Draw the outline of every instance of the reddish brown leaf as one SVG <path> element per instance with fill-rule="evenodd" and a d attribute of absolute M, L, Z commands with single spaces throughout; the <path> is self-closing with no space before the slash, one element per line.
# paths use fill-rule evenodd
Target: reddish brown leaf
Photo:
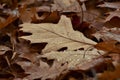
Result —
<path fill-rule="evenodd" d="M 101 42 L 95 45 L 94 47 L 100 50 L 106 51 L 112 53 L 120 53 L 120 48 L 116 46 L 117 42 L 115 41 L 104 41 L 106 42 Z"/>
<path fill-rule="evenodd" d="M 120 24 L 119 20 L 120 22 L 120 17 L 115 16 L 111 19 L 110 20 L 110 21 L 105 22 L 105 24 L 104 25 L 109 28 L 114 28 L 115 27 L 120 28 Z M 116 23 L 117 23 L 117 24 L 116 25 Z"/>
<path fill-rule="evenodd" d="M 117 66 L 115 71 L 106 71 L 101 75 L 100 75 L 98 80 L 116 80 L 120 78 L 120 74 L 119 76 L 120 72 L 120 65 Z"/>
<path fill-rule="evenodd" d="M 1 23 L 0 24 L 0 29 L 4 28 L 5 27 L 17 19 L 17 16 L 10 15 L 6 20 L 5 22 Z"/>

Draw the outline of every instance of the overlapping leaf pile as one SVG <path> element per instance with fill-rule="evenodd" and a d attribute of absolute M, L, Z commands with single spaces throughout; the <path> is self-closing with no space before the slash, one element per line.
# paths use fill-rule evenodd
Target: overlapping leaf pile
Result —
<path fill-rule="evenodd" d="M 116 80 L 120 79 L 119 73 L 120 73 L 120 33 L 120 23 L 119 25 L 120 17 L 120 4 L 119 0 L 110 0 L 112 1 L 106 0 L 1 0 L 0 3 L 0 80 L 85 80 L 112 80 Z"/>

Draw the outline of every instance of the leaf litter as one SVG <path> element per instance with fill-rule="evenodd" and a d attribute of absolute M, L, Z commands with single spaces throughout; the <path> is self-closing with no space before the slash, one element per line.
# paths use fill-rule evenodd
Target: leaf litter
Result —
<path fill-rule="evenodd" d="M 11 0 L 1 0 L 0 3 L 0 80 L 79 80 L 83 79 L 92 80 L 98 79 L 99 80 L 109 80 L 109 76 L 111 76 L 111 80 L 116 80 L 120 78 L 119 73 L 119 66 L 120 60 L 119 56 L 120 52 L 119 27 L 119 1 L 115 0 L 110 2 L 109 0 L 90 0 L 92 1 L 86 0 L 67 0 L 69 1 L 61 0 L 62 1 L 56 0 Z"/>

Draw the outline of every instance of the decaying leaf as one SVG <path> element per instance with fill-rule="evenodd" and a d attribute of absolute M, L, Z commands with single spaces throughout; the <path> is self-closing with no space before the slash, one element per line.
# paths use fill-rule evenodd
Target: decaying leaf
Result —
<path fill-rule="evenodd" d="M 117 11 L 110 12 L 108 13 L 109 15 L 106 19 L 105 21 L 109 21 L 111 19 L 116 16 L 119 17 L 120 17 L 120 10 L 115 10 Z"/>
<path fill-rule="evenodd" d="M 108 79 L 115 80 L 120 79 L 120 72 L 119 68 L 120 58 L 120 28 L 119 30 L 120 24 L 119 25 L 120 17 L 120 4 L 119 0 L 0 0 L 0 80 L 84 80 L 84 76 L 86 80 L 96 80 L 97 78 L 103 80 L 110 80 Z M 98 73 L 102 74 L 101 76 L 97 76 Z M 104 71 L 106 70 L 110 70 L 113 72 Z M 112 70 L 116 68 L 115 72 Z M 99 7 L 98 9 L 97 4 Z M 94 42 L 97 41 L 98 43 Z M 19 30 L 24 30 L 22 31 Z"/>
<path fill-rule="evenodd" d="M 62 75 L 62 71 L 63 73 L 67 68 L 67 64 L 60 65 L 62 64 L 57 61 L 54 61 L 52 66 L 51 67 L 46 63 L 42 61 L 38 62 L 40 61 L 37 62 L 40 64 L 39 66 L 35 64 L 28 62 L 18 62 L 18 64 L 22 66 L 22 67 L 26 72 L 26 73 L 30 75 L 24 78 L 30 80 L 36 79 L 40 79 L 43 80 L 50 79 L 55 80 L 55 78 L 59 76 L 61 73 Z"/>
<path fill-rule="evenodd" d="M 27 59 L 30 61 L 34 62 L 36 59 L 36 58 L 39 54 L 37 53 L 41 53 L 42 49 L 46 46 L 47 43 L 37 43 L 31 44 L 30 41 L 22 39 L 17 39 L 19 40 L 12 39 L 13 40 L 11 40 L 13 44 L 14 42 L 14 50 L 18 55 L 19 53 L 19 57 Z"/>
<path fill-rule="evenodd" d="M 103 2 L 105 3 L 97 6 L 100 7 L 105 7 L 117 9 L 120 9 L 120 2 L 111 2 L 113 3 L 107 2 Z"/>
<path fill-rule="evenodd" d="M 114 27 L 119 28 L 120 28 L 120 22 L 119 24 L 120 18 L 120 17 L 115 16 L 108 21 L 104 23 L 104 27 L 105 26 L 109 28 L 116 28 Z M 116 23 L 117 23 L 117 24 L 116 25 Z M 114 30 L 114 32 L 115 32 L 115 31 Z"/>
<path fill-rule="evenodd" d="M 33 24 L 27 23 L 20 25 L 21 26 L 24 28 L 20 29 L 26 32 L 30 32 L 33 34 L 30 36 L 23 36 L 22 38 L 30 40 L 33 43 L 47 42 L 48 43 L 45 48 L 44 50 L 43 48 L 43 52 L 48 52 L 56 50 L 59 50 L 60 48 L 67 47 L 69 51 L 70 50 L 73 50 L 81 48 L 85 48 L 86 49 L 91 46 L 96 44 L 97 43 L 87 38 L 81 33 L 77 31 L 74 31 L 72 27 L 70 19 L 65 16 L 62 16 L 58 24 L 46 23 L 37 24 Z"/>
<path fill-rule="evenodd" d="M 111 29 L 107 28 L 104 28 L 99 31 L 93 34 L 93 36 L 97 38 L 99 41 L 101 39 L 105 41 L 114 40 L 118 41 L 119 43 L 120 41 L 120 34 L 119 36 L 120 32 L 120 29 L 118 28 L 109 28 Z"/>

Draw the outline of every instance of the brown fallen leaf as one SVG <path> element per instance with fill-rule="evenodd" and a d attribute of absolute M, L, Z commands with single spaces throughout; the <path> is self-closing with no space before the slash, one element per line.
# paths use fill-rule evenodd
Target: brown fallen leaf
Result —
<path fill-rule="evenodd" d="M 36 1 L 34 0 L 20 0 L 22 1 L 18 4 L 26 5 L 27 3 L 27 5 L 32 4 Z"/>
<path fill-rule="evenodd" d="M 115 28 L 120 28 L 120 22 L 119 24 L 120 18 L 120 17 L 114 16 L 114 17 L 110 19 L 111 20 L 106 22 L 105 21 L 104 26 L 110 28 L 114 28 L 117 27 Z M 117 24 L 116 25 L 116 23 L 117 23 Z"/>
<path fill-rule="evenodd" d="M 79 80 L 83 79 L 84 80 L 84 72 L 79 70 L 71 70 L 59 76 L 56 80 Z"/>
<path fill-rule="evenodd" d="M 57 61 L 54 61 L 52 66 L 51 67 L 46 63 L 40 60 L 40 61 L 37 62 L 41 65 L 37 65 L 29 62 L 17 62 L 18 64 L 22 66 L 22 67 L 25 71 L 28 75 L 29 74 L 28 76 L 23 79 L 27 79 L 30 80 L 39 79 L 43 80 L 50 79 L 55 80 L 56 78 L 57 77 L 65 71 L 66 71 L 67 67 L 67 64 L 63 64 L 63 65 Z"/>
<path fill-rule="evenodd" d="M 81 7 L 78 2 L 77 0 L 64 0 L 58 1 L 60 0 L 54 0 L 54 3 L 52 9 L 53 7 L 53 11 L 54 10 L 65 12 L 81 12 L 82 11 L 80 7 Z M 57 8 L 57 9 L 56 10 L 56 8 Z"/>
<path fill-rule="evenodd" d="M 117 67 L 116 65 L 116 70 L 114 71 L 106 71 L 99 76 L 98 75 L 98 80 L 115 80 L 120 79 L 120 74 L 119 76 L 120 72 L 120 65 L 118 65 Z"/>
<path fill-rule="evenodd" d="M 98 79 L 96 78 L 96 74 L 102 72 L 111 66 L 112 68 L 112 66 L 111 62 L 106 62 L 108 61 L 103 58 L 99 58 L 101 57 L 98 58 L 85 65 L 78 67 L 80 68 L 78 69 L 74 70 L 69 70 L 66 74 L 66 72 L 58 77 L 56 80 L 82 80 L 80 79 L 86 80 L 86 75 L 88 80 L 92 80 L 96 79 L 94 80 Z M 89 68 L 91 64 L 91 68 L 87 70 L 82 70 L 80 69 L 81 67 L 86 67 L 84 69 L 89 66 Z"/>
<path fill-rule="evenodd" d="M 84 21 L 86 21 L 90 23 L 95 23 L 97 21 L 104 21 L 104 16 L 103 16 L 107 11 L 107 10 L 102 8 L 98 8 L 97 5 L 101 2 L 97 0 L 88 0 L 88 2 L 87 0 L 85 4 L 86 8 L 86 9 L 83 13 L 84 17 Z"/>
<path fill-rule="evenodd" d="M 120 53 L 120 49 L 117 45 L 117 41 L 104 41 L 106 42 L 101 42 L 95 45 L 94 47 L 100 50 L 107 51 L 109 53 Z M 118 44 L 119 44 L 119 43 L 118 42 Z"/>
<path fill-rule="evenodd" d="M 58 24 L 46 23 L 36 24 L 32 24 L 28 23 L 27 25 L 27 23 L 20 25 L 20 26 L 24 27 L 20 30 L 24 30 L 23 31 L 32 33 L 32 35 L 30 36 L 23 36 L 22 38 L 30 40 L 33 43 L 37 43 L 46 42 L 48 43 L 44 49 L 43 48 L 43 52 L 48 52 L 58 50 L 64 47 L 67 47 L 69 51 L 70 50 L 75 50 L 81 48 L 87 49 L 87 48 L 92 46 L 96 44 L 97 43 L 85 37 L 81 32 L 75 31 L 74 31 L 72 27 L 71 20 L 65 16 L 62 15 L 60 20 Z"/>
<path fill-rule="evenodd" d="M 108 11 L 109 16 L 105 19 L 105 21 L 109 21 L 111 19 L 116 16 L 119 17 L 120 17 L 120 10 L 115 10 L 117 11 L 109 12 Z"/>
<path fill-rule="evenodd" d="M 101 4 L 97 6 L 99 7 L 105 7 L 117 9 L 120 9 L 120 2 L 104 2 L 104 4 Z"/>
<path fill-rule="evenodd" d="M 25 75 L 24 70 L 19 66 L 21 65 L 17 65 L 14 60 L 16 59 L 13 57 L 14 53 L 10 50 L 8 51 L 6 51 L 5 54 L 1 55 L 0 54 L 0 80 L 1 80 L 1 78 L 7 78 L 7 79 L 11 77 L 12 80 L 14 77 L 20 77 L 18 78 L 22 77 L 21 78 L 24 77 L 25 77 L 26 73 Z M 22 74 L 22 75 L 21 76 L 21 74 Z M 6 76 L 7 76 L 8 77 L 6 77 Z"/>
<path fill-rule="evenodd" d="M 37 60 L 37 56 L 39 56 L 40 53 L 41 53 L 42 49 L 46 46 L 46 43 L 36 43 L 36 44 L 30 44 L 29 46 L 26 46 L 25 50 L 24 48 L 22 49 L 23 51 L 22 51 L 23 53 L 18 56 L 22 58 L 28 59 L 29 61 L 34 62 Z M 28 49 L 28 50 L 27 49 Z M 27 51 L 28 51 L 28 52 Z"/>
<path fill-rule="evenodd" d="M 58 11 L 53 11 L 53 12 L 38 12 L 38 13 L 32 17 L 32 23 L 58 23 L 59 20 L 60 18 L 60 15 Z M 42 14 L 41 16 L 40 14 Z M 39 15 L 40 15 L 40 16 Z"/>
<path fill-rule="evenodd" d="M 47 53 L 45 54 L 40 56 L 40 58 L 44 57 L 43 58 L 51 59 L 55 59 L 60 62 L 62 63 L 66 63 L 67 61 L 68 65 L 68 69 L 72 70 L 80 68 L 78 69 L 82 70 L 86 70 L 89 69 L 94 66 L 98 64 L 96 63 L 100 63 L 104 61 L 104 59 L 100 59 L 96 60 L 98 59 L 94 60 L 94 59 L 101 56 L 103 54 L 105 53 L 100 51 L 101 53 L 101 55 L 98 53 L 98 50 L 94 49 L 90 51 L 89 50 L 87 51 L 82 50 L 74 51 L 67 51 L 59 52 L 55 51 L 57 52 L 51 51 L 53 52 Z M 94 62 L 95 61 L 97 62 Z M 95 63 L 92 63 L 93 62 Z M 84 66 L 85 65 L 87 66 Z"/>
<path fill-rule="evenodd" d="M 22 21 L 23 23 L 27 23 L 32 21 L 33 14 L 34 16 L 36 12 L 36 9 L 34 8 L 30 8 L 30 10 L 27 10 L 27 5 L 25 5 L 21 7 L 17 10 L 19 10 L 19 15 L 20 13 L 19 17 Z"/>
<path fill-rule="evenodd" d="M 115 54 L 117 53 L 113 53 L 108 55 L 112 58 L 113 62 L 113 63 L 115 66 L 119 65 L 120 61 L 120 54 L 119 53 Z"/>
<path fill-rule="evenodd" d="M 19 57 L 27 59 L 30 61 L 34 62 L 36 59 L 36 58 L 39 54 L 39 52 L 40 54 L 42 50 L 46 45 L 48 43 L 37 43 L 31 44 L 29 40 L 21 39 L 22 38 L 17 39 L 17 40 L 13 38 L 12 40 L 11 38 L 11 42 L 12 42 L 14 46 L 12 47 L 14 47 L 14 51 L 18 54 L 19 54 Z"/>
<path fill-rule="evenodd" d="M 115 40 L 119 42 L 120 42 L 120 34 L 119 36 L 120 32 L 120 29 L 118 28 L 108 28 L 104 27 L 99 31 L 98 31 L 92 35 L 99 41 L 101 39 L 104 41 Z"/>
<path fill-rule="evenodd" d="M 0 23 L 0 29 L 4 28 L 8 25 L 10 24 L 17 19 L 17 16 L 11 15 L 6 19 L 6 21 L 2 23 Z"/>

